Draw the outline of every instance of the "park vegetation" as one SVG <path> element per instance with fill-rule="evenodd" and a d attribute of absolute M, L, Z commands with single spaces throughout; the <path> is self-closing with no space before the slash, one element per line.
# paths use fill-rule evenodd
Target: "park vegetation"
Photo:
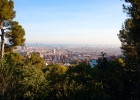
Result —
<path fill-rule="evenodd" d="M 43 59 L 39 57 L 36 53 L 32 53 L 29 58 L 29 56 L 22 57 L 21 55 L 15 52 L 8 52 L 3 55 L 0 61 L 0 100 L 139 100 L 140 98 L 140 34 L 139 36 L 140 28 L 140 0 L 125 0 L 125 2 L 129 3 L 129 6 L 123 6 L 125 11 L 130 18 L 126 19 L 118 36 L 123 46 L 121 47 L 124 57 L 119 57 L 113 60 L 109 60 L 105 57 L 106 53 L 101 52 L 102 57 L 98 59 L 98 63 L 95 67 L 91 68 L 91 66 L 86 62 L 82 62 L 74 66 L 66 66 L 54 64 L 49 65 L 45 67 Z M 14 16 L 15 12 L 10 10 L 9 9 L 11 8 L 13 9 L 13 0 L 0 0 L 0 19 L 2 24 L 5 20 L 11 21 Z M 25 40 L 23 37 L 25 33 L 21 26 L 19 26 L 17 22 L 12 22 L 11 26 L 13 31 L 10 31 L 11 35 L 13 35 L 11 47 L 19 45 L 23 45 Z M 10 17 L 4 17 L 4 12 L 1 11 L 11 11 Z M 18 28 L 22 34 L 17 38 L 13 37 L 18 33 Z M 7 4 L 8 10 L 2 10 L 4 6 Z M 8 5 L 12 5 L 10 8 Z M 3 18 L 1 15 L 3 13 Z M 16 27 L 17 29 L 13 28 Z"/>

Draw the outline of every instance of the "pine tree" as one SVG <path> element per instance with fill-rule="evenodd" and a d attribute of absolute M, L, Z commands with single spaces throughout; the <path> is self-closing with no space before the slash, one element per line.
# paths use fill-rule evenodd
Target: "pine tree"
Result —
<path fill-rule="evenodd" d="M 131 4 L 126 6 L 124 5 L 123 4 L 124 13 L 125 11 L 130 18 L 126 19 L 126 22 L 125 20 L 123 27 L 122 25 L 122 29 L 121 29 L 119 34 L 118 35 L 119 38 L 122 44 L 122 47 L 121 48 L 123 52 L 127 59 L 128 57 L 128 59 L 132 58 L 138 61 L 140 60 L 140 1 L 138 0 L 126 0 L 124 1 L 128 3 Z"/>
<path fill-rule="evenodd" d="M 6 45 L 10 51 L 11 50 L 16 46 L 21 45 L 23 45 L 25 41 L 24 34 L 25 36 L 25 32 L 21 25 L 18 25 L 18 22 L 14 21 L 13 20 L 14 16 L 15 17 L 16 12 L 14 10 L 14 4 L 13 0 L 0 0 L 0 24 L 1 36 L 0 34 L 1 38 L 1 58 L 3 57 L 4 53 L 4 49 L 5 45 L 4 40 L 5 34 L 8 39 L 10 44 L 11 45 Z"/>
<path fill-rule="evenodd" d="M 11 24 L 11 26 L 10 26 L 12 30 L 9 31 L 5 33 L 5 37 L 8 39 L 9 43 L 10 44 L 5 44 L 5 47 L 6 51 L 12 51 L 15 47 L 20 45 L 24 45 L 25 40 L 24 35 L 25 37 L 25 32 L 21 25 L 18 25 L 20 24 L 16 21 L 12 21 Z"/>

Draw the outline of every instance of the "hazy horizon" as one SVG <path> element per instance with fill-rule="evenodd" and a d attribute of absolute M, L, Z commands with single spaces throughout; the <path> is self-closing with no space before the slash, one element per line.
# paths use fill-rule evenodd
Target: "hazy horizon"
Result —
<path fill-rule="evenodd" d="M 58 42 L 58 44 L 44 43 L 27 43 L 24 45 L 29 46 L 86 46 L 84 47 L 91 46 L 96 46 L 109 47 L 120 47 L 122 45 L 114 44 L 59 44 Z"/>

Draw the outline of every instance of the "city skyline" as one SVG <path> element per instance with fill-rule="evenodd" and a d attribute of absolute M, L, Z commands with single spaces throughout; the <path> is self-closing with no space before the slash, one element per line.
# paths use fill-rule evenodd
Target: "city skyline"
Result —
<path fill-rule="evenodd" d="M 127 17 L 125 13 L 123 13 L 122 4 L 124 4 L 124 2 L 119 0 L 118 1 L 108 0 L 99 0 L 101 1 L 93 0 L 87 0 L 89 1 L 81 0 L 44 0 L 40 1 L 26 0 L 14 0 L 14 9 L 16 12 L 16 17 L 14 20 L 18 21 L 20 25 L 22 25 L 25 30 L 26 34 L 25 39 L 26 37 L 26 43 L 33 43 L 54 44 L 90 44 L 95 44 L 116 45 L 120 45 L 121 43 L 119 40 L 117 35 L 122 26 L 123 23 Z"/>

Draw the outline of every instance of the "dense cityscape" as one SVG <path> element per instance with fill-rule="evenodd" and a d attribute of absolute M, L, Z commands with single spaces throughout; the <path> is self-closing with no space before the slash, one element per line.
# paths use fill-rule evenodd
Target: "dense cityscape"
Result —
<path fill-rule="evenodd" d="M 21 54 L 23 56 L 30 56 L 31 53 L 36 53 L 42 58 L 43 58 L 46 64 L 56 63 L 59 64 L 63 64 L 67 65 L 74 64 L 79 63 L 77 62 L 87 61 L 89 62 L 93 60 L 97 60 L 98 58 L 102 56 L 101 53 L 101 52 L 106 53 L 106 57 L 109 59 L 113 59 L 121 55 L 121 51 L 119 47 L 111 46 L 113 47 L 109 46 L 87 46 L 89 45 L 85 46 L 59 46 L 61 45 L 57 46 L 41 46 L 35 45 L 37 46 L 27 46 L 17 47 L 19 48 L 15 51 Z"/>

